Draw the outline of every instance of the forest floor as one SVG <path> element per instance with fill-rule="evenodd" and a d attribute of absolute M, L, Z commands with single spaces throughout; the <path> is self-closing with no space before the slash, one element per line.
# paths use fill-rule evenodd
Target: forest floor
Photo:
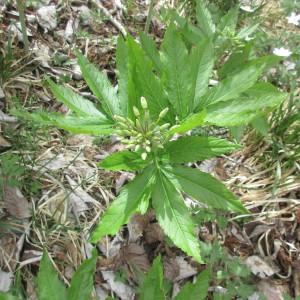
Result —
<path fill-rule="evenodd" d="M 44 75 L 48 76 L 93 100 L 93 96 L 87 88 L 72 50 L 77 47 L 100 69 L 106 72 L 111 81 L 115 83 L 115 50 L 117 38 L 124 26 L 134 37 L 144 28 L 149 4 L 141 0 L 128 2 L 126 14 L 118 1 L 104 1 L 100 8 L 97 1 L 61 1 L 30 1 L 26 9 L 26 15 L 30 49 L 28 53 L 24 50 L 16 6 L 12 2 L 0 1 L 0 48 L 1 52 L 0 105 L 0 154 L 2 173 L 0 180 L 3 201 L 0 201 L 0 290 L 6 291 L 11 284 L 21 277 L 22 286 L 30 299 L 37 299 L 34 281 L 44 248 L 51 254 L 54 265 L 63 281 L 68 285 L 74 271 L 84 259 L 90 256 L 92 245 L 88 243 L 89 235 L 109 203 L 113 200 L 123 184 L 132 179 L 133 174 L 125 172 L 109 172 L 99 169 L 96 164 L 109 154 L 123 148 L 114 138 L 73 135 L 61 130 L 46 128 L 17 119 L 9 113 L 12 108 L 20 108 L 30 111 L 41 108 L 66 114 L 68 108 L 56 102 L 44 83 Z M 274 131 L 278 127 L 276 122 L 266 137 L 260 137 L 252 128 L 242 139 L 243 149 L 234 154 L 200 162 L 197 167 L 214 175 L 236 193 L 251 214 L 242 216 L 228 215 L 216 215 L 199 226 L 199 238 L 206 243 L 219 241 L 230 256 L 240 258 L 250 269 L 252 282 L 269 300 L 283 299 L 284 295 L 300 296 L 300 192 L 299 161 L 290 159 L 289 153 L 300 140 L 285 144 L 281 138 L 274 138 Z M 155 215 L 151 211 L 145 215 L 135 215 L 116 237 L 102 239 L 97 245 L 100 255 L 95 276 L 94 293 L 101 299 L 113 295 L 123 300 L 134 299 L 140 271 L 146 272 L 157 254 L 162 256 L 165 277 L 170 283 L 171 294 L 176 294 L 182 284 L 203 270 L 203 266 L 193 261 L 177 248 L 165 241 L 163 232 L 155 221 Z M 288 23 L 277 1 L 271 1 L 260 13 L 262 30 L 275 40 L 289 32 L 293 35 L 300 35 L 300 28 Z M 159 42 L 163 35 L 165 26 L 155 14 L 151 27 L 151 35 Z M 286 103 L 275 121 L 284 123 L 292 112 Z M 274 83 L 282 90 L 290 91 L 290 87 L 275 76 L 278 70 L 273 69 Z M 300 95 L 300 83 L 298 79 L 293 90 L 293 100 L 299 103 Z M 224 226 L 217 225 L 213 218 L 223 219 Z M 259 299 L 255 292 L 251 299 Z M 296 130 L 290 127 L 286 132 Z"/>

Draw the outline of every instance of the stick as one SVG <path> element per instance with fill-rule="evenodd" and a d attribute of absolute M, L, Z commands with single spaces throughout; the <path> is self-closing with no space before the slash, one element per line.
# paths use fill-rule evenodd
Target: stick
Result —
<path fill-rule="evenodd" d="M 92 2 L 96 4 L 100 10 L 104 13 L 106 17 L 108 17 L 110 21 L 121 33 L 125 38 L 127 34 L 127 33 L 123 25 L 115 19 L 105 7 L 101 4 L 99 0 L 93 0 Z"/>

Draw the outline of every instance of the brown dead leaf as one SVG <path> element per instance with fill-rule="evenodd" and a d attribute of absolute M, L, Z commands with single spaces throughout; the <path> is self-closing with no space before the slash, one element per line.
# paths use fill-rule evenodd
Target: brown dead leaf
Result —
<path fill-rule="evenodd" d="M 282 283 L 276 284 L 275 281 L 267 280 L 260 280 L 257 285 L 258 291 L 262 293 L 268 300 L 283 300 L 284 298 L 284 294 L 287 294 L 289 290 L 289 288 L 287 284 L 286 283 Z"/>
<path fill-rule="evenodd" d="M 6 149 L 10 147 L 11 147 L 11 145 L 5 138 L 0 135 L 0 152 L 2 149 Z"/>
<path fill-rule="evenodd" d="M 279 270 L 278 267 L 277 267 L 269 262 L 268 262 L 265 260 L 256 255 L 252 255 L 254 256 L 249 256 L 245 261 L 246 264 L 250 269 L 253 274 L 261 278 L 264 278 L 269 277 L 280 271 Z"/>
<path fill-rule="evenodd" d="M 10 215 L 16 218 L 21 219 L 25 219 L 30 217 L 31 215 L 31 209 L 30 205 L 26 199 L 23 195 L 18 187 L 13 187 L 5 184 L 3 188 L 3 195 L 5 208 L 6 208 Z"/>
<path fill-rule="evenodd" d="M 147 225 L 149 222 L 149 220 L 146 215 L 136 214 L 132 216 L 132 217 L 128 223 L 127 226 L 129 234 L 129 242 L 131 242 L 132 243 L 137 241 L 143 234 L 143 232 L 147 226 Z"/>
<path fill-rule="evenodd" d="M 129 245 L 125 246 L 122 250 L 122 258 L 124 262 L 132 266 L 134 266 L 143 271 L 143 272 L 147 272 L 148 271 L 150 267 L 150 263 L 147 255 L 145 251 L 144 247 L 141 246 L 135 243 L 130 243 Z"/>
<path fill-rule="evenodd" d="M 145 235 L 145 239 L 146 243 L 151 244 L 157 242 L 162 242 L 164 238 L 164 234 L 163 231 L 159 225 L 160 224 L 154 223 L 150 223 L 146 228 L 144 233 Z"/>

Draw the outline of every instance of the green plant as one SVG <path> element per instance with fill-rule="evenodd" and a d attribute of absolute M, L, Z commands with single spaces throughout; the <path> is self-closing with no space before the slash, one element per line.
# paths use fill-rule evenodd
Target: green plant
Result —
<path fill-rule="evenodd" d="M 140 35 L 141 45 L 128 35 L 125 41 L 119 37 L 117 49 L 118 90 L 113 87 L 105 75 L 97 70 L 84 56 L 77 51 L 77 58 L 83 75 L 89 87 L 100 102 L 96 105 L 68 88 L 56 84 L 48 78 L 47 82 L 55 97 L 71 109 L 72 113 L 67 116 L 40 111 L 26 116 L 42 124 L 55 126 L 76 133 L 86 133 L 96 135 L 117 134 L 128 149 L 112 154 L 98 165 L 107 170 L 123 170 L 137 172 L 135 179 L 125 186 L 101 218 L 97 228 L 92 234 L 91 241 L 95 243 L 108 234 L 116 234 L 123 224 L 127 223 L 131 215 L 137 212 L 144 213 L 151 207 L 155 209 L 158 222 L 172 242 L 198 261 L 201 261 L 199 243 L 194 228 L 194 223 L 182 195 L 186 194 L 212 208 L 232 212 L 247 212 L 239 201 L 224 185 L 209 174 L 181 165 L 186 163 L 199 161 L 233 151 L 241 147 L 227 140 L 205 136 L 184 136 L 185 133 L 199 126 L 215 125 L 220 126 L 234 126 L 248 123 L 258 116 L 263 115 L 278 105 L 286 98 L 286 94 L 280 92 L 270 84 L 257 81 L 265 69 L 275 59 L 269 56 L 257 58 L 249 56 L 245 48 L 237 58 L 235 52 L 227 61 L 220 71 L 222 81 L 216 86 L 209 89 L 208 83 L 216 63 L 214 30 L 208 10 L 202 6 L 198 6 L 198 18 L 201 22 L 200 27 L 205 34 L 198 35 L 193 44 L 186 41 L 186 32 L 182 33 L 174 22 L 169 25 L 159 52 L 152 40 L 145 33 Z M 175 135 L 182 135 L 175 141 Z M 195 28 L 188 25 L 187 29 Z"/>
<path fill-rule="evenodd" d="M 154 300 L 152 299 L 162 300 L 166 299 L 167 292 L 164 286 L 163 265 L 162 267 L 161 258 L 158 256 L 154 261 L 149 271 L 146 275 L 138 290 L 139 298 L 141 300 Z M 188 300 L 186 299 L 195 300 L 204 300 L 207 296 L 209 284 L 211 277 L 209 270 L 204 270 L 198 276 L 196 282 L 193 284 L 189 282 L 184 285 L 179 292 L 173 299 L 176 300 Z"/>
<path fill-rule="evenodd" d="M 96 266 L 97 258 L 97 254 L 95 250 L 94 250 L 91 258 L 84 261 L 76 271 L 73 276 L 68 290 L 64 285 L 59 279 L 50 259 L 48 253 L 45 251 L 42 258 L 37 278 L 37 292 L 39 300 L 87 300 L 91 299 L 91 295 L 93 287 L 93 278 Z M 0 300 L 20 300 L 20 298 L 11 293 L 0 293 Z"/>
<path fill-rule="evenodd" d="M 206 261 L 211 273 L 211 280 L 214 286 L 218 286 L 226 289 L 226 293 L 218 291 L 212 291 L 212 299 L 217 299 L 228 300 L 237 298 L 242 299 L 246 299 L 255 292 L 255 287 L 251 283 L 251 273 L 247 266 L 241 262 L 239 258 L 230 256 L 224 248 L 218 242 L 214 242 L 211 244 L 201 243 L 201 248 L 203 257 Z"/>

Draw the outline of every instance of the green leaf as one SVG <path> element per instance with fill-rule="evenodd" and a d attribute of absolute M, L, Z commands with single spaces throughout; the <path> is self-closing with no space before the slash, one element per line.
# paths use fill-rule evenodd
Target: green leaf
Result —
<path fill-rule="evenodd" d="M 196 236 L 194 224 L 187 208 L 181 195 L 170 181 L 164 174 L 162 170 L 159 170 L 156 180 L 152 197 L 152 203 L 156 212 L 156 216 L 160 225 L 163 229 L 165 233 L 172 241 L 175 245 L 199 262 L 202 262 L 200 254 L 199 242 Z"/>
<path fill-rule="evenodd" d="M 0 292 L 0 300 L 19 300 L 21 299 L 9 293 Z"/>
<path fill-rule="evenodd" d="M 154 176 L 153 170 L 153 166 L 148 166 L 142 173 L 138 175 L 129 183 L 123 187 L 119 195 L 112 203 L 101 218 L 97 227 L 93 233 L 90 241 L 94 243 L 100 240 L 103 236 L 108 235 L 112 235 L 116 234 L 123 224 L 127 223 L 131 215 L 136 212 L 140 203 L 151 197 L 151 189 L 153 182 Z"/>
<path fill-rule="evenodd" d="M 191 66 L 189 63 L 189 58 L 187 49 L 181 37 L 174 24 L 171 24 L 166 31 L 161 48 L 161 59 L 164 69 L 163 79 L 169 100 L 173 105 L 177 115 L 181 119 L 185 118 L 191 110 L 191 101 L 193 101 L 193 80 L 191 70 Z"/>
<path fill-rule="evenodd" d="M 139 297 L 140 300 L 164 300 L 165 298 L 164 294 L 163 279 L 163 267 L 161 261 L 161 257 L 159 256 L 155 258 L 155 259 L 142 284 L 139 290 L 140 290 Z"/>
<path fill-rule="evenodd" d="M 240 213 L 248 213 L 239 200 L 219 181 L 207 173 L 202 172 L 197 169 L 188 168 L 188 167 L 177 166 L 172 168 L 168 168 L 168 174 L 174 175 L 169 178 L 177 187 L 181 189 L 187 194 L 196 200 L 198 200 L 206 204 L 211 207 L 224 210 L 230 211 L 234 211 Z"/>
<path fill-rule="evenodd" d="M 185 136 L 187 137 L 182 137 L 174 141 L 169 142 L 165 147 L 171 163 L 175 163 L 176 164 L 181 163 L 194 162 L 206 159 L 228 153 L 237 149 L 241 148 L 241 146 L 230 142 L 226 140 L 213 137 L 199 136 Z"/>
<path fill-rule="evenodd" d="M 66 299 L 66 291 L 65 287 L 62 282 L 58 278 L 58 276 L 46 251 L 44 251 L 39 270 L 37 278 L 38 294 L 39 300 L 61 300 Z"/>
<path fill-rule="evenodd" d="M 128 89 L 129 73 L 128 75 L 129 69 L 129 64 L 128 51 L 126 43 L 123 37 L 119 36 L 117 44 L 116 55 L 117 76 L 118 78 L 118 94 L 120 101 L 120 112 L 122 116 L 127 117 L 128 115 L 128 103 L 129 105 L 128 96 Z"/>
<path fill-rule="evenodd" d="M 221 32 L 225 30 L 229 30 L 234 33 L 237 25 L 238 17 L 239 7 L 237 4 L 236 6 L 230 9 L 220 20 L 218 26 L 218 30 Z"/>
<path fill-rule="evenodd" d="M 238 97 L 242 93 L 248 89 L 253 86 L 258 79 L 264 69 L 264 65 L 254 65 L 250 64 L 249 66 L 244 67 L 241 71 L 237 73 L 232 76 L 228 77 L 222 81 L 216 86 L 210 89 L 203 99 L 201 105 L 202 107 L 207 105 L 229 100 Z"/>
<path fill-rule="evenodd" d="M 233 73 L 237 73 L 241 70 L 241 66 L 243 66 L 248 63 L 250 56 L 252 48 L 252 44 L 247 44 L 241 51 L 232 53 L 229 58 L 225 63 L 218 71 L 219 77 L 222 79 L 226 77 L 227 76 L 231 76 L 235 74 Z"/>
<path fill-rule="evenodd" d="M 255 24 L 251 24 L 247 26 L 242 27 L 242 29 L 238 32 L 237 37 L 241 39 L 244 39 L 251 36 L 251 34 L 253 34 L 257 29 L 260 25 L 259 23 L 253 23 Z"/>
<path fill-rule="evenodd" d="M 104 111 L 112 118 L 115 115 L 121 115 L 121 110 L 119 100 L 115 88 L 113 87 L 105 74 L 101 72 L 92 64 L 78 51 L 76 51 L 77 60 L 81 70 L 83 76 L 89 87 L 94 94 L 101 103 Z"/>
<path fill-rule="evenodd" d="M 68 295 L 67 299 L 70 300 L 87 300 L 91 299 L 91 293 L 93 289 L 94 283 L 93 279 L 96 267 L 97 257 L 97 253 L 96 249 L 93 249 L 92 257 L 90 259 L 86 259 L 79 267 L 73 276 L 71 281 L 71 285 L 69 289 L 68 290 Z"/>
<path fill-rule="evenodd" d="M 197 3 L 196 8 L 196 17 L 198 25 L 203 34 L 207 37 L 213 37 L 211 36 L 215 33 L 216 27 L 215 29 L 215 25 L 213 22 L 212 17 L 209 11 L 205 5 L 204 4 L 202 0 L 200 0 L 195 3 Z"/>
<path fill-rule="evenodd" d="M 256 118 L 251 121 L 251 126 L 260 134 L 265 137 L 265 135 L 266 137 L 270 128 L 268 121 L 269 120 L 265 117 L 267 116 L 261 116 Z"/>
<path fill-rule="evenodd" d="M 85 117 L 83 118 L 71 116 L 66 116 L 66 117 L 56 113 L 49 113 L 45 111 L 40 111 L 33 113 L 28 113 L 24 111 L 19 111 L 13 110 L 12 113 L 16 116 L 30 120 L 34 122 L 48 126 L 53 126 L 69 131 L 73 133 L 90 134 L 95 135 L 106 134 L 110 134 L 114 131 L 112 122 L 106 119 L 102 119 L 98 117 Z"/>
<path fill-rule="evenodd" d="M 51 80 L 48 77 L 46 80 L 49 85 L 52 92 L 56 98 L 79 116 L 84 116 L 82 117 L 89 116 L 87 117 L 95 116 L 103 118 L 106 118 L 95 106 L 93 103 L 79 95 L 69 88 L 64 87 L 56 84 Z"/>
<path fill-rule="evenodd" d="M 207 39 L 202 39 L 192 51 L 191 55 L 192 59 L 191 63 L 194 68 L 193 74 L 195 74 L 194 99 L 192 106 L 192 110 L 199 106 L 202 96 L 207 92 L 209 79 L 211 75 L 213 69 L 214 63 L 214 50 L 213 45 L 211 41 Z"/>
<path fill-rule="evenodd" d="M 156 70 L 160 73 L 163 71 L 163 66 L 160 59 L 159 53 L 156 46 L 155 42 L 146 34 L 143 32 L 141 32 L 140 35 L 140 39 L 142 46 L 143 49 L 150 59 L 151 59 Z"/>
<path fill-rule="evenodd" d="M 206 111 L 204 109 L 203 111 L 193 114 L 185 119 L 177 126 L 170 130 L 170 134 L 180 133 L 184 133 L 194 128 L 204 124 L 205 122 Z"/>
<path fill-rule="evenodd" d="M 117 170 L 132 171 L 139 170 L 145 167 L 148 163 L 141 159 L 141 156 L 135 152 L 127 151 L 121 151 L 112 154 L 99 163 L 98 166 L 108 170 L 112 170 L 119 171 Z"/>
<path fill-rule="evenodd" d="M 274 108 L 280 104 L 283 100 L 287 98 L 287 94 L 279 92 L 275 87 L 270 84 L 266 83 L 257 83 L 250 89 L 242 95 L 237 99 L 232 100 L 218 103 L 207 106 L 207 114 L 205 118 L 206 122 L 220 126 L 234 126 L 248 123 L 258 116 L 264 114 L 264 109 L 270 109 Z"/>
<path fill-rule="evenodd" d="M 201 273 L 197 278 L 196 282 L 194 284 L 190 283 L 186 283 L 173 300 L 202 300 L 206 299 L 206 297 L 208 293 L 209 283 L 211 279 L 211 275 L 208 269 L 201 272 Z"/>
<path fill-rule="evenodd" d="M 156 121 L 160 112 L 167 107 L 169 107 L 169 102 L 167 96 L 164 91 L 161 81 L 157 78 L 153 72 L 152 64 L 146 56 L 141 47 L 132 37 L 128 37 L 127 43 L 129 48 L 130 58 L 132 62 L 131 65 L 131 74 L 133 81 L 135 92 L 136 101 L 132 103 L 131 110 L 134 105 L 140 108 L 140 97 L 144 96 L 147 100 L 151 118 Z M 171 116 L 172 112 L 169 112 L 165 118 L 169 120 Z"/>

